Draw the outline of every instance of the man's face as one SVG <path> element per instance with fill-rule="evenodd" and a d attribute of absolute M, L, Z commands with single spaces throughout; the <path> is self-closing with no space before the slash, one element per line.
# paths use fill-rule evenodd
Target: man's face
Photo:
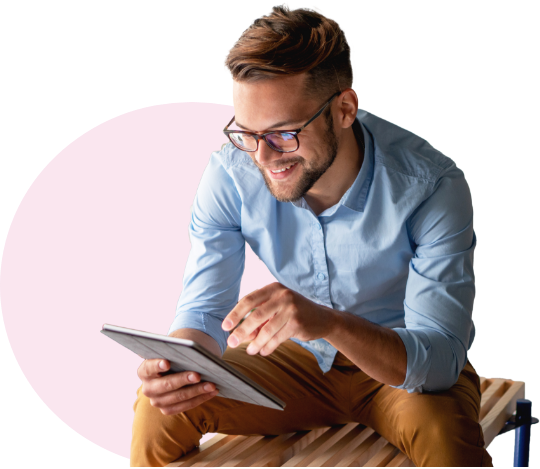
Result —
<path fill-rule="evenodd" d="M 299 199 L 308 192 L 333 163 L 337 155 L 339 142 L 334 129 L 332 115 L 328 107 L 322 115 L 309 124 L 298 136 L 300 145 L 297 151 L 290 153 L 282 153 L 274 151 L 261 139 L 257 152 L 247 152 L 259 169 L 271 194 L 279 201 L 287 202 Z M 301 127 L 321 108 L 330 96 L 321 99 L 307 98 L 304 92 L 304 74 L 291 77 L 265 80 L 251 83 L 234 82 L 233 93 L 236 125 L 242 129 L 260 133 L 272 130 L 291 130 Z"/>

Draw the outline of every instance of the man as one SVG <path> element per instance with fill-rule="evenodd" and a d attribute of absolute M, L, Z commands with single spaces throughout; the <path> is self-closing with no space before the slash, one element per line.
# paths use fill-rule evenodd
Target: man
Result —
<path fill-rule="evenodd" d="M 346 38 L 336 23 L 314 12 L 275 7 L 270 15 L 256 20 L 232 48 L 226 62 L 233 76 L 234 117 L 224 130 L 231 142 L 213 155 L 197 191 L 190 228 L 192 248 L 184 276 L 184 287 L 169 335 L 194 340 L 230 363 L 287 403 L 284 412 L 219 397 L 213 383 L 199 383 L 200 376 L 193 372 L 162 375 L 170 367 L 166 360 L 145 360 L 137 371 L 142 381 L 135 407 L 131 461 L 133 465 L 165 465 L 194 448 L 204 433 L 277 434 L 351 422 L 367 424 L 409 456 L 416 466 L 491 466 L 478 420 L 480 393 L 478 376 L 466 357 L 475 334 L 471 318 L 474 295 L 473 254 L 475 244 L 470 193 L 462 173 L 452 161 L 415 135 L 360 109 L 352 84 L 352 72 Z M 246 241 L 280 282 L 262 287 L 238 301 Z"/>

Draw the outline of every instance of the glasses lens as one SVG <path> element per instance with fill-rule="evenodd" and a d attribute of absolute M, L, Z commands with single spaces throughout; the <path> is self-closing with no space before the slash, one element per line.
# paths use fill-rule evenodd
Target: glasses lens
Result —
<path fill-rule="evenodd" d="M 279 151 L 295 151 L 297 146 L 296 139 L 293 134 L 290 134 L 286 132 L 282 132 L 278 133 L 272 134 L 266 136 L 266 138 L 275 149 Z"/>
<path fill-rule="evenodd" d="M 234 144 L 240 148 L 246 151 L 255 151 L 257 148 L 257 143 L 256 139 L 252 136 L 248 134 L 238 133 L 230 133 L 229 135 Z"/>
<path fill-rule="evenodd" d="M 268 134 L 265 138 L 270 147 L 275 150 L 281 152 L 292 152 L 298 150 L 298 143 L 294 134 L 286 132 L 275 132 L 277 133 Z M 239 148 L 246 151 L 256 151 L 257 147 L 257 139 L 251 135 L 239 132 L 235 132 L 228 134 L 233 143 Z"/>

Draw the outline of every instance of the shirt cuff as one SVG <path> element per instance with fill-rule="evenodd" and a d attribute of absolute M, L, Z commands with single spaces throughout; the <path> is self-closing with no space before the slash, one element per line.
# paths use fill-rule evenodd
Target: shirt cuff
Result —
<path fill-rule="evenodd" d="M 416 329 L 394 328 L 404 343 L 407 353 L 407 371 L 405 380 L 402 385 L 393 387 L 399 389 L 406 389 L 409 393 L 426 391 L 435 392 L 442 392 L 452 387 L 456 382 L 467 361 L 467 354 L 463 347 L 459 347 L 459 342 L 438 331 L 427 328 L 420 330 Z"/>
<path fill-rule="evenodd" d="M 229 332 L 222 329 L 221 326 L 223 319 L 211 315 L 207 313 L 189 311 L 191 312 L 181 311 L 177 313 L 168 333 L 168 334 L 178 329 L 189 328 L 198 330 L 205 333 L 216 340 L 221 350 L 222 356 L 227 346 L 227 340 L 229 336 Z"/>
<path fill-rule="evenodd" d="M 403 384 L 398 386 L 389 386 L 399 389 L 405 389 L 410 393 L 423 391 L 422 387 L 426 380 L 430 368 L 431 360 L 431 344 L 427 336 L 423 331 L 415 330 L 411 330 L 403 328 L 392 328 L 400 337 L 405 345 L 407 356 L 407 370 L 405 380 Z"/>

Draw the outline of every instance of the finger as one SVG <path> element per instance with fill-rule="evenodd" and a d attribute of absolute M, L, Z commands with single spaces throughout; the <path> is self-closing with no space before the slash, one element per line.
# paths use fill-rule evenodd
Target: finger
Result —
<path fill-rule="evenodd" d="M 278 333 L 273 336 L 270 340 L 260 351 L 260 356 L 265 356 L 269 355 L 275 351 L 281 343 L 282 343 L 294 336 L 293 330 L 288 322 Z"/>
<path fill-rule="evenodd" d="M 256 338 L 257 335 L 260 329 L 260 327 L 258 328 L 249 334 L 244 340 L 244 342 L 249 341 L 251 341 Z"/>
<path fill-rule="evenodd" d="M 154 397 L 174 391 L 184 386 L 191 385 L 200 381 L 200 375 L 195 372 L 187 371 L 185 372 L 175 373 L 165 376 L 143 381 L 143 387 L 142 391 L 145 396 L 150 397 Z"/>
<path fill-rule="evenodd" d="M 267 325 L 268 320 L 267 320 L 256 329 L 248 336 L 246 337 L 245 341 L 249 341 L 254 340 L 257 336 L 259 332 L 266 323 Z"/>
<path fill-rule="evenodd" d="M 187 401 L 182 402 L 171 406 L 159 409 L 165 415 L 173 415 L 181 413 L 187 411 L 200 405 L 216 396 L 220 392 L 216 389 L 215 391 L 201 395 Z"/>
<path fill-rule="evenodd" d="M 250 355 L 255 355 L 272 340 L 275 335 L 284 328 L 287 323 L 287 316 L 283 314 L 276 314 L 260 331 L 257 336 L 250 344 L 245 351 Z"/>
<path fill-rule="evenodd" d="M 252 308 L 246 315 L 240 317 L 240 313 L 237 313 L 234 309 L 226 316 L 222 323 L 221 328 L 226 331 L 233 331 L 242 321 L 242 319 L 247 319 L 251 313 L 256 309 Z"/>
<path fill-rule="evenodd" d="M 254 291 L 242 298 L 235 307 L 224 319 L 222 323 L 222 329 L 229 331 L 236 327 L 243 318 L 256 307 L 260 304 L 268 300 L 273 292 L 278 288 L 277 285 L 282 286 L 278 283 L 274 283 Z"/>
<path fill-rule="evenodd" d="M 250 317 L 243 322 L 230 336 L 228 342 L 230 346 L 231 340 L 234 340 L 234 336 L 238 338 L 239 343 L 249 340 L 256 340 L 264 326 L 276 316 L 284 311 L 287 305 L 283 302 L 282 295 L 274 295 L 269 301 L 257 307 Z M 274 323 L 275 333 L 281 327 Z M 267 333 L 271 330 L 267 329 Z"/>
<path fill-rule="evenodd" d="M 170 364 L 168 360 L 162 359 L 148 359 L 143 361 L 139 367 L 137 373 L 141 380 L 152 379 L 161 376 L 160 373 L 168 371 L 170 368 Z"/>
<path fill-rule="evenodd" d="M 202 394 L 206 394 L 217 389 L 214 383 L 205 382 L 197 384 L 186 386 L 166 394 L 150 398 L 151 405 L 160 408 L 168 407 L 194 398 Z"/>
<path fill-rule="evenodd" d="M 271 308 L 263 308 L 259 306 L 253 310 L 248 318 L 231 333 L 227 341 L 229 346 L 234 347 L 243 342 L 250 336 L 259 328 L 263 326 L 266 322 L 272 318 L 276 311 Z M 265 302 L 262 306 L 266 306 Z"/>

